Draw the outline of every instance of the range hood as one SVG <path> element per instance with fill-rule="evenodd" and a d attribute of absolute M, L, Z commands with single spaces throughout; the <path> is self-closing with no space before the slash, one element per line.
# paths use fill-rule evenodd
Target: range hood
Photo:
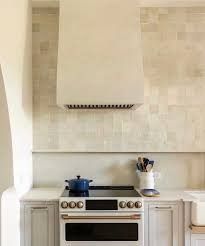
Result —
<path fill-rule="evenodd" d="M 136 0 L 60 0 L 59 39 L 58 61 L 57 82 L 57 104 L 68 109 L 95 109 L 102 108 L 107 109 L 114 108 L 118 109 L 131 108 L 135 108 L 143 103 L 144 96 L 143 73 L 141 47 L 140 14 L 140 10 L 137 6 Z"/>

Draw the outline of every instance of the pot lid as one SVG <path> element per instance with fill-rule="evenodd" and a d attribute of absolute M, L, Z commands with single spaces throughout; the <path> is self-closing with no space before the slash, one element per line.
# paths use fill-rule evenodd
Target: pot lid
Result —
<path fill-rule="evenodd" d="M 78 178 L 68 180 L 68 182 L 80 182 L 84 181 L 87 182 L 91 182 L 92 180 L 87 179 L 83 178 L 82 179 L 80 175 L 75 176 Z"/>

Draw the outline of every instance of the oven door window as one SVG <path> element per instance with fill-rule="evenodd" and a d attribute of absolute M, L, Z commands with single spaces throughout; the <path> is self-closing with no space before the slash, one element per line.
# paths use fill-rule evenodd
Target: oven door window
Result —
<path fill-rule="evenodd" d="M 65 240 L 68 241 L 138 241 L 138 224 L 136 223 L 66 223 L 65 226 Z"/>

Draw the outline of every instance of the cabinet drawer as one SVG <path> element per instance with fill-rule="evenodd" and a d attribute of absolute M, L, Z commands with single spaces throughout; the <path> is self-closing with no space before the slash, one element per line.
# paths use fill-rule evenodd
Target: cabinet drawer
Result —
<path fill-rule="evenodd" d="M 192 234 L 191 237 L 191 246 L 204 246 L 205 244 L 205 234 Z"/>

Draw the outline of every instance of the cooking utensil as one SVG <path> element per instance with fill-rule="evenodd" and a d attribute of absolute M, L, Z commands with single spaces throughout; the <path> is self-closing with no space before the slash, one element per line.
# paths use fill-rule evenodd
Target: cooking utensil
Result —
<path fill-rule="evenodd" d="M 143 162 L 143 159 L 141 159 L 141 163 L 142 171 L 145 172 L 146 171 L 145 166 Z"/>
<path fill-rule="evenodd" d="M 145 172 L 146 170 L 146 169 L 143 162 L 143 158 L 139 157 L 138 160 L 139 165 L 141 170 L 141 172 Z"/>
<path fill-rule="evenodd" d="M 143 160 L 145 167 L 145 168 L 147 172 L 147 168 L 146 168 L 149 163 L 149 159 L 147 158 L 143 158 Z"/>
<path fill-rule="evenodd" d="M 149 163 L 149 159 L 147 158 L 143 158 L 143 161 L 145 165 L 148 165 Z"/>
<path fill-rule="evenodd" d="M 138 170 L 138 171 L 142 172 L 143 170 L 142 171 L 141 161 L 141 157 L 138 157 L 137 163 L 136 166 Z"/>
<path fill-rule="evenodd" d="M 144 172 L 144 168 L 143 163 L 140 163 L 141 172 Z"/>
<path fill-rule="evenodd" d="M 89 183 L 90 183 L 94 180 L 90 180 L 82 178 L 81 177 L 79 174 L 76 179 L 65 180 L 66 183 L 67 181 L 69 188 L 69 190 L 73 192 L 85 192 L 89 190 Z"/>
<path fill-rule="evenodd" d="M 153 167 L 153 165 L 152 164 L 148 164 L 146 167 L 147 172 L 151 172 L 151 171 Z"/>
<path fill-rule="evenodd" d="M 136 164 L 137 170 L 141 172 L 141 170 L 142 172 L 141 167 L 139 163 Z"/>
<path fill-rule="evenodd" d="M 138 160 L 136 166 L 138 171 L 143 172 L 150 172 L 152 170 L 154 163 L 154 161 L 152 160 L 150 160 L 147 158 L 138 157 Z"/>
<path fill-rule="evenodd" d="M 152 168 L 153 170 L 154 161 L 150 160 L 146 167 L 147 172 L 151 172 Z"/>

